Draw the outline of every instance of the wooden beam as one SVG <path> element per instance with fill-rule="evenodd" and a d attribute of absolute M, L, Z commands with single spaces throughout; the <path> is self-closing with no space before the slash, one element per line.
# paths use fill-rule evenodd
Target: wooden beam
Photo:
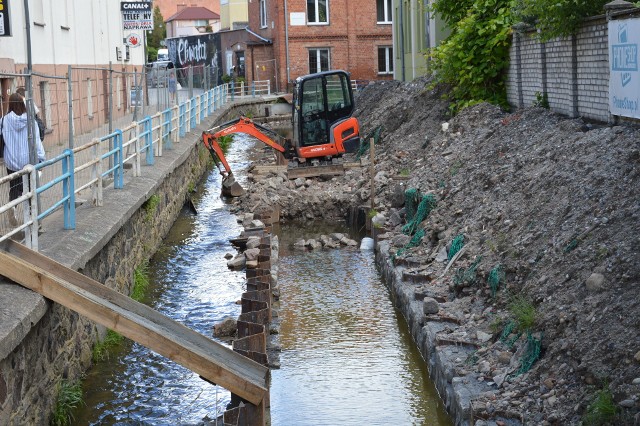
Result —
<path fill-rule="evenodd" d="M 269 369 L 163 315 L 149 307 L 134 300 L 15 242 L 9 241 L 0 253 L 0 274 L 33 291 L 119 333 L 184 366 L 211 382 L 216 383 L 255 405 L 259 405 L 268 391 Z"/>

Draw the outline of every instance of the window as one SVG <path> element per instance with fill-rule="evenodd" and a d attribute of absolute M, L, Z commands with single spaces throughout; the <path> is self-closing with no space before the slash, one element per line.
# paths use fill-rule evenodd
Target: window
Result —
<path fill-rule="evenodd" d="M 392 0 L 377 0 L 377 24 L 388 24 L 392 23 Z"/>
<path fill-rule="evenodd" d="M 378 49 L 378 74 L 393 74 L 393 48 L 390 46 L 379 46 Z"/>
<path fill-rule="evenodd" d="M 309 49 L 309 72 L 312 73 L 327 71 L 330 69 L 330 54 L 329 49 L 325 48 L 319 49 Z"/>
<path fill-rule="evenodd" d="M 260 18 L 260 27 L 262 28 L 266 28 L 267 26 L 267 17 L 266 4 L 266 0 L 260 0 L 259 4 Z"/>
<path fill-rule="evenodd" d="M 307 24 L 328 24 L 328 0 L 307 0 Z"/>

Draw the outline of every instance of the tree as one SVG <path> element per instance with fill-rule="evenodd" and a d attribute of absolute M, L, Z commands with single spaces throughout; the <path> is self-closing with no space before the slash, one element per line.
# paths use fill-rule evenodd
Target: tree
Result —
<path fill-rule="evenodd" d="M 162 47 L 161 41 L 162 43 L 166 38 L 166 26 L 160 10 L 158 6 L 155 6 L 153 12 L 154 27 L 152 31 L 147 31 L 147 60 L 150 62 L 156 59 L 158 49 Z"/>
<path fill-rule="evenodd" d="M 583 20 L 588 17 L 604 13 L 604 5 L 611 0 L 520 0 L 516 10 L 516 19 L 523 22 L 533 25 L 540 30 L 541 40 L 546 41 L 553 38 L 567 36 L 575 34 Z"/>

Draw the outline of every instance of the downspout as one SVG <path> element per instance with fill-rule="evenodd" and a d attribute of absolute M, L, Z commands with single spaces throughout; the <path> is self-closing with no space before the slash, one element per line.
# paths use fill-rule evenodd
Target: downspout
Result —
<path fill-rule="evenodd" d="M 401 81 L 405 81 L 405 62 L 404 39 L 404 35 L 403 12 L 403 0 L 399 0 L 399 21 L 400 43 L 401 67 Z"/>
<path fill-rule="evenodd" d="M 284 0 L 284 13 L 285 35 L 285 50 L 286 72 L 286 83 L 287 87 L 290 80 L 290 74 L 289 55 L 289 51 L 288 28 L 288 13 L 287 0 Z"/>

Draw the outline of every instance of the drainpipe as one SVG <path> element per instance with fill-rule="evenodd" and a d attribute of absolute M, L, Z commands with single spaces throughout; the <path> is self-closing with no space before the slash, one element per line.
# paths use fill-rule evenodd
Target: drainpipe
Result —
<path fill-rule="evenodd" d="M 289 51 L 288 28 L 288 13 L 287 0 L 284 0 L 284 7 L 285 41 L 285 50 L 286 72 L 286 81 L 287 87 L 290 80 L 290 72 L 289 55 Z"/>
<path fill-rule="evenodd" d="M 399 0 L 399 21 L 400 43 L 401 67 L 401 81 L 405 81 L 405 66 L 406 68 L 405 62 L 404 39 L 404 35 L 403 12 L 403 0 Z"/>
<path fill-rule="evenodd" d="M 27 67 L 25 79 L 25 85 L 27 104 L 27 121 L 30 125 L 27 126 L 28 143 L 29 153 L 29 159 L 31 164 L 37 164 L 36 151 L 33 130 L 31 123 L 35 123 L 35 117 L 33 105 L 33 91 L 32 70 L 33 72 L 31 41 L 30 22 L 29 5 L 28 0 L 24 0 L 24 9 L 27 51 Z"/>

